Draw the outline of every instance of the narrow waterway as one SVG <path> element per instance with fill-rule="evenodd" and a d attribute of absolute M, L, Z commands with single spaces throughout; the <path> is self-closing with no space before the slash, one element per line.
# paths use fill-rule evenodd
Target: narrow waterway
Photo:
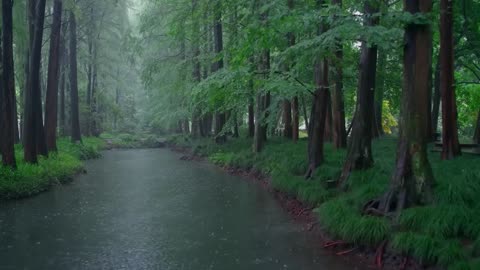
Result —
<path fill-rule="evenodd" d="M 140 269 L 181 270 L 278 270 L 282 269 L 305 270 L 338 270 L 357 269 L 356 267 L 320 248 L 318 243 L 286 214 L 271 194 L 252 183 L 227 174 L 214 166 L 204 163 L 179 161 L 179 155 L 164 149 L 146 150 L 116 150 L 105 152 L 102 159 L 87 162 L 88 174 L 77 177 L 71 184 L 61 186 L 33 198 L 0 204 L 0 269 Z"/>

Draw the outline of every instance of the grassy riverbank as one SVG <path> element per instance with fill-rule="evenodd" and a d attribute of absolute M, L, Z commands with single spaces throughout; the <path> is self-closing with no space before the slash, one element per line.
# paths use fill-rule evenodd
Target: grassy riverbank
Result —
<path fill-rule="evenodd" d="M 398 254 L 412 256 L 425 265 L 438 265 L 447 269 L 480 269 L 480 202 L 477 198 L 480 193 L 480 160 L 478 156 L 465 155 L 453 161 L 440 161 L 439 153 L 431 152 L 430 157 L 436 180 L 434 204 L 405 210 L 395 222 L 382 217 L 366 216 L 361 214 L 361 209 L 366 202 L 379 196 L 387 189 L 395 161 L 396 139 L 388 137 L 376 140 L 373 145 L 375 164 L 374 168 L 361 172 L 354 172 L 351 177 L 348 192 L 341 192 L 326 188 L 329 181 L 338 177 L 345 155 L 345 151 L 336 151 L 328 144 L 325 150 L 326 163 L 315 173 L 313 179 L 306 181 L 303 176 L 306 170 L 306 158 L 307 140 L 302 140 L 296 144 L 282 139 L 271 139 L 262 153 L 256 155 L 251 152 L 251 141 L 247 139 L 233 139 L 222 145 L 216 145 L 209 139 L 193 140 L 183 136 L 175 136 L 170 139 L 176 145 L 190 148 L 194 154 L 201 155 L 219 165 L 259 171 L 271 177 L 271 183 L 274 188 L 289 194 L 316 207 L 315 211 L 318 215 L 321 226 L 333 236 L 359 246 L 376 247 L 388 240 L 387 250 Z"/>
<path fill-rule="evenodd" d="M 69 139 L 64 138 L 58 141 L 58 153 L 51 153 L 48 158 L 40 157 L 37 165 L 26 164 L 23 160 L 23 150 L 21 145 L 16 145 L 16 155 L 18 168 L 14 171 L 0 166 L 0 200 L 6 200 L 24 198 L 34 195 L 46 190 L 55 185 L 67 182 L 71 180 L 73 176 L 83 171 L 83 160 L 95 158 L 100 156 L 99 150 L 103 147 L 105 141 L 95 138 L 83 138 L 83 144 L 72 144 Z"/>

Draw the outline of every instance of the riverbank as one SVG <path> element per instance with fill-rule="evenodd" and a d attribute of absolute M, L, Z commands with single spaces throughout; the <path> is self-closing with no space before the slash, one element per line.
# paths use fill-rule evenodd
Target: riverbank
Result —
<path fill-rule="evenodd" d="M 83 161 L 86 160 L 100 157 L 100 151 L 103 147 L 104 141 L 97 138 L 83 138 L 83 144 L 75 144 L 66 138 L 58 139 L 58 153 L 50 153 L 49 158 L 39 157 L 39 163 L 35 165 L 25 163 L 23 159 L 23 149 L 21 145 L 16 145 L 17 170 L 13 171 L 8 168 L 0 167 L 0 201 L 19 199 L 33 196 L 47 190 L 56 185 L 66 183 L 72 180 L 74 176 L 84 171 Z"/>
<path fill-rule="evenodd" d="M 306 156 L 307 140 L 301 140 L 297 144 L 278 138 L 270 140 L 262 153 L 256 155 L 251 152 L 251 141 L 247 139 L 233 139 L 222 145 L 216 145 L 209 139 L 194 140 L 183 136 L 176 136 L 171 138 L 170 142 L 180 149 L 190 149 L 191 156 L 201 156 L 220 166 L 226 167 L 235 172 L 254 172 L 261 175 L 269 176 L 269 184 L 273 189 L 300 201 L 308 208 L 312 208 L 319 227 L 335 239 L 341 240 L 334 248 L 340 247 L 346 251 L 354 249 L 366 255 L 373 254 L 372 258 L 376 257 L 375 250 L 383 254 L 383 261 L 375 264 L 385 263 L 391 267 L 400 269 L 405 266 L 415 268 L 406 258 L 412 257 L 424 267 L 434 267 L 442 269 L 480 269 L 480 203 L 476 198 L 480 191 L 480 160 L 477 156 L 465 155 L 453 161 L 441 161 L 437 152 L 431 152 L 430 158 L 437 182 L 435 188 L 435 203 L 427 206 L 411 208 L 403 211 L 396 222 L 380 217 L 361 215 L 361 210 L 365 203 L 381 195 L 387 188 L 394 167 L 396 139 L 387 137 L 375 141 L 373 147 L 375 167 L 366 171 L 353 173 L 350 179 L 348 192 L 341 192 L 327 188 L 330 181 L 338 177 L 345 155 L 345 151 L 335 151 L 330 145 L 326 145 L 325 153 L 326 161 L 310 181 L 306 181 L 303 176 L 306 170 Z"/>

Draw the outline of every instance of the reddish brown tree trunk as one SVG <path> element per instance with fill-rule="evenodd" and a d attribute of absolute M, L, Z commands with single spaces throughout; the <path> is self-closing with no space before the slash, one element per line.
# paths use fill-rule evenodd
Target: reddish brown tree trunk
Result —
<path fill-rule="evenodd" d="M 214 19 L 214 51 L 218 56 L 222 53 L 223 49 L 223 34 L 222 17 L 221 4 L 220 0 L 215 2 Z M 216 112 L 215 117 L 215 122 L 214 133 L 216 137 L 215 139 L 217 143 L 222 143 L 226 142 L 226 135 L 222 133 L 224 126 L 226 122 L 226 117 L 225 112 Z M 223 58 L 224 57 L 220 57 L 213 65 L 212 72 L 216 72 L 222 69 L 224 65 Z"/>
<path fill-rule="evenodd" d="M 378 53 L 378 58 L 377 75 L 375 92 L 374 97 L 374 113 L 373 118 L 372 137 L 377 138 L 384 135 L 382 120 L 383 116 L 383 100 L 385 85 L 385 77 L 386 59 L 387 57 L 386 52 L 382 51 Z"/>
<path fill-rule="evenodd" d="M 327 112 L 327 101 L 329 93 L 328 86 L 328 64 L 326 59 L 318 61 L 315 65 L 314 71 L 315 75 L 315 80 L 317 89 L 314 93 L 314 99 L 312 107 L 308 131 L 308 169 L 306 174 L 306 178 L 309 178 L 314 172 L 324 161 L 324 141 L 325 127 Z"/>
<path fill-rule="evenodd" d="M 440 6 L 441 8 L 440 35 L 440 43 L 441 79 L 440 83 L 442 98 L 442 115 L 443 119 L 442 123 L 443 139 L 442 155 L 442 159 L 451 159 L 461 154 L 458 136 L 456 99 L 454 81 L 454 62 L 453 31 L 453 0 L 441 0 Z"/>
<path fill-rule="evenodd" d="M 434 87 L 433 98 L 433 103 L 431 116 L 432 122 L 432 128 L 431 132 L 432 136 L 432 140 L 433 140 L 437 139 L 436 135 L 438 131 L 438 122 L 440 110 L 440 102 L 441 98 L 440 87 L 440 56 L 438 56 L 437 63 L 435 69 Z"/>
<path fill-rule="evenodd" d="M 478 113 L 476 126 L 473 140 L 475 141 L 473 142 L 480 145 L 480 110 Z"/>
<path fill-rule="evenodd" d="M 345 113 L 343 93 L 343 46 L 340 40 L 337 42 L 337 46 L 335 54 L 334 73 L 334 78 L 335 84 L 332 90 L 331 96 L 332 118 L 332 128 L 333 144 L 336 149 L 346 148 L 347 144 L 347 136 L 345 124 Z M 343 4 L 341 0 L 332 0 L 332 4 L 337 5 L 341 8 Z"/>
<path fill-rule="evenodd" d="M 249 102 L 248 109 L 248 136 L 251 138 L 253 138 L 255 134 L 255 115 L 254 100 L 252 97 Z"/>
<path fill-rule="evenodd" d="M 348 147 L 348 151 L 347 158 L 345 162 L 339 182 L 342 187 L 346 187 L 346 182 L 352 170 L 361 170 L 369 168 L 373 165 L 373 160 L 371 144 L 372 138 L 372 133 L 374 105 L 374 93 L 376 76 L 377 54 L 377 45 L 364 42 L 362 44 L 360 64 L 360 75 L 357 93 L 357 101 L 352 130 L 352 135 Z M 367 1 L 365 3 L 365 12 L 366 16 L 364 25 L 368 27 L 374 26 L 378 24 L 378 19 L 372 17 L 372 15 L 378 12 L 378 2 L 374 3 Z"/>
<path fill-rule="evenodd" d="M 412 23 L 406 26 L 404 52 L 404 69 L 402 107 L 402 115 L 400 123 L 400 136 L 397 151 L 397 158 L 393 176 L 391 180 L 391 187 L 380 200 L 370 202 L 365 209 L 367 213 L 376 213 L 380 212 L 387 213 L 401 210 L 404 208 L 428 202 L 432 199 L 433 174 L 427 155 L 427 135 L 425 131 L 427 123 L 427 117 L 425 108 L 429 104 L 428 95 L 429 91 L 428 86 L 429 76 L 428 72 L 418 72 L 418 70 L 427 70 L 431 63 L 431 57 L 427 54 L 421 54 L 424 48 L 418 48 L 423 43 L 418 40 L 432 38 L 425 29 L 427 25 Z M 406 0 L 404 3 L 406 11 L 412 14 L 419 13 L 431 13 L 432 5 L 432 0 Z"/>
<path fill-rule="evenodd" d="M 71 113 L 70 115 L 71 119 L 71 138 L 72 142 L 81 142 L 81 136 L 79 114 L 78 84 L 77 77 L 77 30 L 75 14 L 70 10 L 70 19 L 69 23 L 70 35 L 70 41 L 69 45 L 70 59 L 69 63 L 70 65 L 70 97 L 71 107 L 70 105 Z"/>
<path fill-rule="evenodd" d="M 56 139 L 57 133 L 57 115 L 58 93 L 60 59 L 60 44 L 62 7 L 62 2 L 59 0 L 55 0 L 54 5 L 53 18 L 51 30 L 49 59 L 48 72 L 48 78 L 46 99 L 45 112 L 45 128 L 47 147 L 49 151 L 57 151 Z"/>
<path fill-rule="evenodd" d="M 292 127 L 292 109 L 291 102 L 288 100 L 284 100 L 283 103 L 283 115 L 284 129 L 283 136 L 287 138 L 292 139 L 293 132 Z"/>
<path fill-rule="evenodd" d="M 297 142 L 299 138 L 299 104 L 298 97 L 294 97 L 292 103 L 292 140 L 295 142 Z"/>
<path fill-rule="evenodd" d="M 24 117 L 24 158 L 27 163 L 37 163 L 37 153 L 41 152 L 45 149 L 39 149 L 44 139 L 42 118 L 41 97 L 40 75 L 41 57 L 41 52 L 44 24 L 45 0 L 30 0 L 28 3 L 29 16 L 30 42 L 29 59 L 26 90 L 25 94 Z"/>
<path fill-rule="evenodd" d="M 325 128 L 324 141 L 326 141 L 331 142 L 333 138 L 333 121 L 332 108 L 331 93 L 328 97 L 327 95 L 327 108 L 326 117 Z"/>
<path fill-rule="evenodd" d="M 15 109 L 16 105 L 15 100 L 15 82 L 14 73 L 13 50 L 13 21 L 12 14 L 13 2 L 10 0 L 2 0 L 2 30 L 1 34 L 2 38 L 1 47 L 2 51 L 0 59 L 1 60 L 2 68 L 0 91 L 0 152 L 2 156 L 2 162 L 4 166 L 8 166 L 12 168 L 16 168 L 16 164 L 14 147 L 15 141 L 15 124 L 16 126 Z"/>

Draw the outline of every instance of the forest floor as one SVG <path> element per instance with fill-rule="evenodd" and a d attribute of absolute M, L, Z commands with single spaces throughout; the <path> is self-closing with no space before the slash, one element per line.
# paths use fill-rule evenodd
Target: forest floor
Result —
<path fill-rule="evenodd" d="M 56 185 L 66 183 L 71 181 L 75 175 L 84 172 L 83 162 L 82 161 L 99 157 L 100 151 L 104 145 L 104 141 L 97 138 L 83 138 L 83 144 L 78 144 L 72 143 L 70 139 L 62 138 L 57 141 L 58 153 L 50 153 L 48 158 L 39 156 L 39 160 L 37 165 L 27 164 L 23 159 L 23 149 L 21 145 L 16 145 L 15 148 L 17 163 L 17 170 L 14 171 L 8 168 L 5 168 L 0 165 L 0 201 L 25 198 L 32 196 L 47 190 Z"/>
<path fill-rule="evenodd" d="M 347 192 L 342 192 L 328 187 L 330 182 L 339 176 L 346 153 L 345 150 L 335 151 L 331 145 L 327 144 L 325 150 L 325 163 L 315 173 L 312 179 L 305 180 L 307 140 L 303 139 L 296 143 L 279 138 L 270 139 L 263 152 L 256 155 L 252 153 L 251 140 L 242 138 L 229 140 L 224 145 L 217 145 L 210 139 L 193 139 L 180 135 L 169 138 L 169 142 L 178 149 L 191 153 L 183 159 L 205 158 L 235 174 L 249 175 L 261 180 L 262 185 L 271 187 L 277 196 L 282 196 L 288 211 L 311 219 L 310 213 L 315 221 L 310 221 L 309 231 L 314 226 L 327 233 L 329 237 L 325 245 L 340 255 L 357 252 L 370 259 L 383 257 L 383 261 L 375 261 L 375 265 L 384 264 L 389 268 L 406 269 L 418 268 L 417 262 L 426 268 L 431 267 L 443 269 L 480 269 L 480 202 L 477 198 L 480 193 L 480 157 L 466 154 L 452 161 L 441 161 L 439 153 L 430 151 L 430 160 L 436 180 L 433 204 L 404 210 L 394 221 L 381 217 L 362 215 L 361 210 L 365 203 L 380 196 L 388 187 L 395 161 L 396 138 L 386 137 L 374 141 L 373 148 L 375 166 L 369 170 L 351 173 Z"/>

